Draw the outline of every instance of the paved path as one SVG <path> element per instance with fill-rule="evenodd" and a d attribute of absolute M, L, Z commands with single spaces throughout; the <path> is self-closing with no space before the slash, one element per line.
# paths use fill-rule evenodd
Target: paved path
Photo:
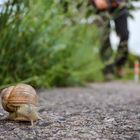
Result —
<path fill-rule="evenodd" d="M 92 84 L 86 87 L 65 88 L 61 88 L 50 90 L 38 90 L 39 98 L 39 106 L 41 106 L 39 110 L 42 120 L 38 121 L 32 129 L 29 123 L 21 123 L 6 121 L 5 118 L 7 114 L 0 106 L 0 140 L 48 140 L 86 140 L 90 139 L 101 140 L 140 140 L 140 84 L 129 82 L 110 82 L 112 83 Z"/>

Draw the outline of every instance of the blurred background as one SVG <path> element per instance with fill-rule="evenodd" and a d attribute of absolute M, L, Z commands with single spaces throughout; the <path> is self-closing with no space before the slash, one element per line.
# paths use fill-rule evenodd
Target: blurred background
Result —
<path fill-rule="evenodd" d="M 140 28 L 139 30 L 140 20 L 140 10 L 135 10 L 130 13 L 133 15 L 133 18 L 129 18 L 129 22 L 128 20 L 129 25 L 130 37 L 129 44 L 129 48 L 132 53 L 137 55 L 140 56 L 140 49 L 139 45 L 140 43 L 139 34 Z M 111 37 L 113 41 L 112 43 L 114 47 L 115 50 L 116 48 L 118 43 L 118 39 L 115 33 L 113 31 Z M 133 2 L 133 6 L 136 7 L 140 7 L 140 3 L 138 0 L 137 2 Z"/>
<path fill-rule="evenodd" d="M 103 76 L 101 71 L 103 67 L 103 65 L 100 60 L 98 54 L 100 43 L 99 39 L 101 34 L 102 29 L 97 27 L 97 26 L 94 22 L 95 18 L 95 14 L 93 8 L 87 6 L 87 1 L 79 0 L 70 2 L 67 0 L 46 0 L 48 1 L 41 0 L 37 1 L 33 0 L 28 1 L 28 0 L 21 1 L 15 0 L 0 0 L 0 72 L 0 87 L 2 88 L 10 84 L 14 83 L 23 82 L 31 84 L 37 87 L 43 87 L 68 86 L 83 85 L 90 82 L 98 82 L 103 81 Z M 123 80 L 133 80 L 133 66 L 135 59 L 139 60 L 140 52 L 139 44 L 140 44 L 139 34 L 140 16 L 140 11 L 134 9 L 140 4 L 139 0 L 134 0 L 134 4 L 131 0 L 129 6 L 131 14 L 134 17 L 129 18 L 130 40 L 129 45 L 131 52 L 129 59 L 129 62 L 126 68 L 129 74 Z M 118 41 L 117 36 L 112 32 L 111 38 L 113 38 L 112 43 L 115 51 Z M 67 3 L 69 4 L 67 7 Z"/>
<path fill-rule="evenodd" d="M 140 42 L 139 35 L 140 27 L 139 29 L 140 21 L 140 12 L 138 9 L 137 11 L 133 11 L 132 13 L 134 17 L 134 18 L 132 21 L 130 18 L 129 22 L 130 34 L 130 48 L 132 52 L 139 55 L 140 57 L 140 47 L 139 46 Z M 138 3 L 134 3 L 134 6 L 139 6 L 140 8 L 140 2 L 136 2 Z"/>

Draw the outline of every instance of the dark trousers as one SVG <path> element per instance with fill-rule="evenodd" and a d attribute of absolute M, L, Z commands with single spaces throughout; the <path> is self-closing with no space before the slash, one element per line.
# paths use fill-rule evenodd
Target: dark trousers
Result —
<path fill-rule="evenodd" d="M 117 67 L 122 67 L 127 62 L 128 52 L 128 44 L 129 34 L 128 27 L 127 16 L 128 14 L 127 9 L 121 9 L 123 10 L 115 13 L 114 11 L 109 14 L 114 18 L 110 18 L 114 21 L 115 26 L 115 30 L 120 40 L 117 51 L 115 58 L 112 58 L 113 52 L 110 41 L 110 34 L 111 28 L 110 21 L 107 17 L 103 16 L 104 25 L 102 35 L 102 41 L 101 39 L 102 44 L 100 50 L 100 56 L 103 62 L 107 65 L 109 65 Z"/>

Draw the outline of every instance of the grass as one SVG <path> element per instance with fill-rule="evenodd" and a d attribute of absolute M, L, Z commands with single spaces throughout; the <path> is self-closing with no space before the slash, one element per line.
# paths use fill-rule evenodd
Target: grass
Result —
<path fill-rule="evenodd" d="M 69 12 L 65 14 L 61 11 L 62 7 L 57 5 L 58 3 L 54 1 L 49 1 L 46 7 L 46 3 L 42 0 L 35 3 L 32 0 L 28 3 L 15 3 L 13 8 L 11 7 L 11 3 L 8 3 L 5 9 L 0 15 L 0 34 L 1 38 L 0 43 L 0 72 L 1 70 L 0 79 L 1 87 L 20 82 L 28 83 L 38 87 L 66 86 L 75 85 L 80 85 L 85 83 L 89 81 L 100 79 L 96 74 L 99 70 L 102 65 L 98 58 L 98 31 L 95 25 L 78 23 L 77 20 L 74 24 L 70 21 L 76 20 L 73 14 L 78 14 L 76 10 L 72 10 L 72 13 Z M 81 12 L 79 19 L 85 14 Z M 68 21 L 69 24 L 66 24 L 65 21 Z"/>
<path fill-rule="evenodd" d="M 87 4 L 85 0 L 77 11 L 77 5 L 83 1 L 81 0 L 74 1 L 70 3 L 69 2 L 68 11 L 64 12 L 63 4 L 59 3 L 59 1 L 55 0 L 54 1 L 50 0 L 44 1 L 45 0 L 36 1 L 32 0 L 28 1 L 26 0 L 24 1 L 8 0 L 6 4 L 2 7 L 2 11 L 0 14 L 0 53 L 1 51 L 0 60 L 0 80 L 1 88 L 5 87 L 9 85 L 14 84 L 21 82 L 27 83 L 37 87 L 71 86 L 78 85 L 82 85 L 88 82 L 98 81 L 102 81 L 103 77 L 101 73 L 101 69 L 103 65 L 100 61 L 98 54 L 100 45 L 99 38 L 99 29 L 93 24 L 83 24 L 80 22 L 83 18 L 87 16 Z"/>

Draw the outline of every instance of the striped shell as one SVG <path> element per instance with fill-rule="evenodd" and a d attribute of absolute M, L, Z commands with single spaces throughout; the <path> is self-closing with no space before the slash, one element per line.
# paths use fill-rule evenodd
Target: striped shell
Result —
<path fill-rule="evenodd" d="M 16 105 L 25 104 L 32 104 L 36 106 L 37 102 L 37 96 L 36 92 L 32 86 L 25 84 L 19 84 L 15 86 L 11 86 L 7 88 L 3 89 L 1 93 L 2 105 L 5 110 L 9 112 L 12 112 L 16 109 L 14 108 Z"/>

